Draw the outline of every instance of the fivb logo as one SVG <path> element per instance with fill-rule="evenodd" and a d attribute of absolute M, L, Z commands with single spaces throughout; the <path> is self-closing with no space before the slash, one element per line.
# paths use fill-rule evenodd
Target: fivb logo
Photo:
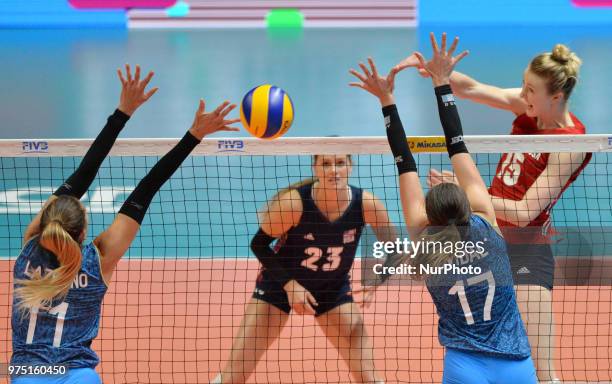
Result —
<path fill-rule="evenodd" d="M 243 140 L 218 140 L 218 151 L 216 152 L 244 152 L 244 149 L 245 145 Z"/>
<path fill-rule="evenodd" d="M 47 141 L 23 141 L 22 144 L 22 149 L 23 153 L 48 153 L 49 146 Z"/>

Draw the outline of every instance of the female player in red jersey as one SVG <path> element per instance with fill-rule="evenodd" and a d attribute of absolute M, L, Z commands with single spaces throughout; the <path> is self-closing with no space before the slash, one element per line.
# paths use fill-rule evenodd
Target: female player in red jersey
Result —
<path fill-rule="evenodd" d="M 553 360 L 554 340 L 554 327 L 552 311 L 552 294 L 554 271 L 554 259 L 551 248 L 546 242 L 546 233 L 550 225 L 551 210 L 562 194 L 578 176 L 591 159 L 591 153 L 505 153 L 501 157 L 489 190 L 499 224 L 508 243 L 508 248 L 520 310 L 526 325 L 539 380 L 550 383 L 561 382 L 557 378 Z M 523 73 L 523 87 L 506 89 L 478 82 L 472 78 L 456 71 L 450 76 L 450 83 L 455 96 L 511 112 L 516 115 L 511 131 L 511 135 L 585 134 L 585 127 L 579 119 L 569 111 L 568 100 L 577 82 L 581 60 L 563 44 L 556 44 L 551 52 L 542 53 L 533 58 Z M 444 181 L 454 181 L 452 172 L 431 169 L 429 177 L 430 186 L 436 185 Z M 417 58 L 413 54 L 395 66 L 394 71 L 398 72 L 407 67 L 416 67 L 421 75 L 426 76 L 426 71 L 421 68 Z M 516 228 L 531 227 L 518 233 Z M 524 234 L 532 234 L 528 239 Z"/>

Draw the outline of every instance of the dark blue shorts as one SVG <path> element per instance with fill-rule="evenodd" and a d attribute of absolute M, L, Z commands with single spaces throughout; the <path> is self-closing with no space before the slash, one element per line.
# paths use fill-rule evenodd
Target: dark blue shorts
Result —
<path fill-rule="evenodd" d="M 328 288 L 308 289 L 308 284 L 304 285 L 314 297 L 319 305 L 314 307 L 316 313 L 315 316 L 319 316 L 343 304 L 353 302 L 353 298 L 350 294 L 351 290 L 350 282 L 347 276 L 344 283 L 339 287 Z M 267 277 L 265 273 L 259 276 L 252 297 L 266 302 L 278 308 L 286 313 L 290 313 L 291 309 L 286 292 L 278 282 Z"/>
<path fill-rule="evenodd" d="M 507 248 L 513 276 L 514 283 L 517 285 L 535 285 L 543 287 L 549 290 L 552 290 L 554 283 L 555 262 L 552 250 L 550 244 L 507 244 Z"/>

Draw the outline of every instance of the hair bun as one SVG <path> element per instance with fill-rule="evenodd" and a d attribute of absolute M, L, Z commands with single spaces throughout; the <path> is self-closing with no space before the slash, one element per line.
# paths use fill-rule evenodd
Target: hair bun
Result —
<path fill-rule="evenodd" d="M 554 46 L 554 47 L 551 54 L 551 58 L 557 62 L 564 65 L 568 63 L 572 58 L 573 54 L 570 49 L 566 46 L 562 44 L 558 44 Z"/>

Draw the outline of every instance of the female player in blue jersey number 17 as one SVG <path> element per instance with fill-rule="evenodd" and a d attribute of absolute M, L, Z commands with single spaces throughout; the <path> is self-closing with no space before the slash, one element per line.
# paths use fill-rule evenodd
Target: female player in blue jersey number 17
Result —
<path fill-rule="evenodd" d="M 397 71 L 392 70 L 386 78 L 378 75 L 374 62 L 370 58 L 370 69 L 360 63 L 363 73 L 350 70 L 360 81 L 350 85 L 360 87 L 378 97 L 383 108 L 388 139 L 398 168 L 401 198 L 405 220 L 412 237 L 427 241 L 482 242 L 484 251 L 478 254 L 474 252 L 460 257 L 452 253 L 417 254 L 411 261 L 424 280 L 439 314 L 439 341 L 445 348 L 443 384 L 529 384 L 537 382 L 527 337 L 517 306 L 505 243 L 497 227 L 495 213 L 486 187 L 464 143 L 460 120 L 449 83 L 449 77 L 455 65 L 468 52 L 452 57 L 459 39 L 446 51 L 446 37 L 444 33 L 440 49 L 432 34 L 433 58 L 426 62 L 420 53 L 416 53 L 423 66 L 430 74 L 434 84 L 441 122 L 444 129 L 449 156 L 460 185 L 443 183 L 434 187 L 424 196 L 414 159 L 409 149 L 393 96 L 394 78 Z M 450 272 L 446 275 L 427 275 L 420 266 L 435 267 L 445 265 L 480 267 L 480 272 Z M 444 228 L 433 233 L 435 226 Z"/>
<path fill-rule="evenodd" d="M 221 130 L 239 130 L 228 126 L 240 120 L 225 120 L 226 115 L 236 106 L 225 102 L 212 113 L 205 113 L 202 99 L 192 126 L 179 143 L 164 156 L 157 163 L 135 188 L 121 208 L 113 223 L 92 242 L 83 246 L 87 230 L 87 211 L 79 200 L 85 193 L 93 181 L 101 164 L 127 121 L 137 108 L 149 99 L 157 89 L 145 92 L 145 88 L 153 76 L 152 72 L 142 81 L 138 65 L 133 78 L 130 67 L 126 65 L 126 76 L 118 71 L 122 86 L 121 98 L 119 106 L 87 152 L 78 168 L 48 200 L 26 229 L 24 236 L 24 246 L 14 266 L 15 289 L 12 312 L 13 348 L 11 363 L 14 367 L 13 384 L 53 383 L 72 384 L 100 383 L 100 379 L 94 369 L 99 362 L 98 357 L 91 347 L 92 340 L 97 336 L 102 302 L 117 263 L 128 249 L 137 233 L 150 203 L 157 191 L 176 170 L 205 135 Z M 62 373 L 65 367 L 67 373 L 57 376 L 40 376 L 35 373 Z"/>
<path fill-rule="evenodd" d="M 346 362 L 355 381 L 361 383 L 382 383 L 375 371 L 371 342 L 366 332 L 361 313 L 351 294 L 350 272 L 363 228 L 369 223 L 377 237 L 387 240 L 396 236 L 383 203 L 371 193 L 347 184 L 353 164 L 351 155 L 318 155 L 313 158 L 314 180 L 306 180 L 280 191 L 264 206 L 259 215 L 260 228 L 250 246 L 262 265 L 253 296 L 246 308 L 244 317 L 233 344 L 229 359 L 222 371 L 211 383 L 243 383 L 248 379 L 263 354 L 279 335 L 292 310 L 301 315 L 314 315 L 328 339 Z M 274 250 L 269 247 L 276 240 Z"/>

